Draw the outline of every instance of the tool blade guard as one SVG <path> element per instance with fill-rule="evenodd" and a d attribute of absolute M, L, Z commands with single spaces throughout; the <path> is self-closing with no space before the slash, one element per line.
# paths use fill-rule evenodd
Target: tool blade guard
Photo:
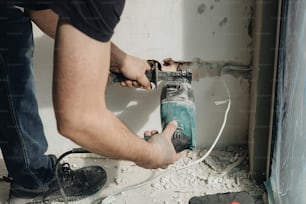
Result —
<path fill-rule="evenodd" d="M 189 149 L 193 150 L 196 146 L 195 107 L 193 91 L 190 81 L 185 78 L 181 78 L 173 81 L 167 81 L 163 87 L 161 93 L 161 104 L 160 109 L 162 128 L 164 129 L 169 122 L 173 120 L 177 120 L 178 126 L 172 138 L 172 142 L 175 148 L 176 152 L 180 152 L 185 149 Z"/>

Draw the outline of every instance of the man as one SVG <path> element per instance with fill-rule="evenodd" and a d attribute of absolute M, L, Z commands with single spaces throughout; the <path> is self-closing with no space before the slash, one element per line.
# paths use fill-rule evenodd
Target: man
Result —
<path fill-rule="evenodd" d="M 48 35 L 55 38 L 53 88 L 53 99 L 58 131 L 64 136 L 90 151 L 102 155 L 115 159 L 129 160 L 145 168 L 164 168 L 178 160 L 180 155 L 176 153 L 171 142 L 171 137 L 177 126 L 176 122 L 169 123 L 165 130 L 159 134 L 154 131 L 144 133 L 148 135 L 153 135 L 149 141 L 145 141 L 137 136 L 107 109 L 105 102 L 105 90 L 109 71 L 110 63 L 117 66 L 116 71 L 120 72 L 130 79 L 122 83 L 122 86 L 150 88 L 150 84 L 144 73 L 149 67 L 145 60 L 127 54 L 110 42 L 115 27 L 118 22 L 124 6 L 124 0 L 77 1 L 59 0 L 54 2 L 33 0 L 15 3 L 8 1 L 0 4 L 0 118 L 0 140 L 1 148 L 9 173 L 13 179 L 10 192 L 10 203 L 42 203 L 48 201 L 64 201 L 60 195 L 58 186 L 53 174 L 55 157 L 46 155 L 47 144 L 40 119 L 38 113 L 31 68 L 32 64 L 33 46 L 32 31 L 30 18 Z M 89 166 L 75 171 L 65 168 L 58 173 L 68 200 L 78 200 L 93 194 L 100 190 L 106 179 L 105 171 L 101 167 L 95 166 Z M 17 6 L 25 8 L 24 14 Z"/>

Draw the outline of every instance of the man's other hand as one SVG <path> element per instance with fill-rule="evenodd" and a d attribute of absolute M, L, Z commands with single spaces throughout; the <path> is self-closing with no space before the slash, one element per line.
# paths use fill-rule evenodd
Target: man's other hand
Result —
<path fill-rule="evenodd" d="M 136 164 L 145 168 L 150 168 L 152 169 L 161 168 L 165 169 L 166 168 L 170 165 L 176 162 L 181 156 L 181 154 L 176 152 L 173 145 L 171 141 L 172 136 L 175 131 L 177 127 L 177 122 L 175 121 L 171 121 L 161 133 L 159 133 L 155 130 L 151 131 L 147 131 L 143 134 L 147 137 L 151 137 L 147 141 L 153 146 L 150 146 L 154 149 L 153 153 L 154 152 L 152 156 L 150 157 L 154 158 L 149 161 L 136 163 Z"/>

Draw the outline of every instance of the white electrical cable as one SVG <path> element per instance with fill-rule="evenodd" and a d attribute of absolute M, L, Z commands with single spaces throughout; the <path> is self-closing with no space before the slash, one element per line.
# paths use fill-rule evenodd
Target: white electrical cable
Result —
<path fill-rule="evenodd" d="M 164 175 L 173 171 L 177 172 L 190 167 L 201 162 L 205 160 L 214 148 L 218 142 L 222 134 L 226 124 L 231 105 L 231 99 L 229 89 L 223 78 L 222 79 L 224 69 L 222 69 L 221 74 L 221 80 L 226 90 L 226 91 L 228 98 L 227 100 L 219 101 L 215 101 L 216 105 L 218 105 L 225 104 L 227 101 L 227 107 L 224 115 L 224 119 L 221 127 L 216 138 L 211 146 L 207 152 L 199 159 L 193 162 L 192 162 L 185 166 L 179 168 L 168 170 L 165 171 L 155 176 L 156 172 L 156 171 L 148 178 L 144 181 L 134 185 L 128 186 L 113 193 L 104 198 L 99 198 L 92 203 L 96 204 L 101 203 L 102 200 L 102 204 L 112 204 L 115 200 L 115 196 L 116 196 L 124 192 L 139 188 L 140 187 Z"/>

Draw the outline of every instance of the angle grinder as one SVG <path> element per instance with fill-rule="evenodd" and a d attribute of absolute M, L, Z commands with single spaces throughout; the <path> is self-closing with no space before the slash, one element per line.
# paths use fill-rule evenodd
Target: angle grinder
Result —
<path fill-rule="evenodd" d="M 175 70 L 169 71 L 165 71 L 161 70 L 162 64 L 155 60 L 148 60 L 151 69 L 146 71 L 146 75 L 150 82 L 155 84 L 156 89 L 158 81 L 164 81 L 165 83 L 162 87 L 160 101 L 160 109 L 161 123 L 163 130 L 169 122 L 173 120 L 177 121 L 178 126 L 172 137 L 172 142 L 177 153 L 187 149 L 194 149 L 196 146 L 196 133 L 195 110 L 195 105 L 193 91 L 191 83 L 192 79 L 192 69 L 184 69 L 180 66 L 176 66 Z M 129 80 L 119 73 L 110 72 L 110 78 L 112 82 L 121 82 L 127 80 Z"/>

